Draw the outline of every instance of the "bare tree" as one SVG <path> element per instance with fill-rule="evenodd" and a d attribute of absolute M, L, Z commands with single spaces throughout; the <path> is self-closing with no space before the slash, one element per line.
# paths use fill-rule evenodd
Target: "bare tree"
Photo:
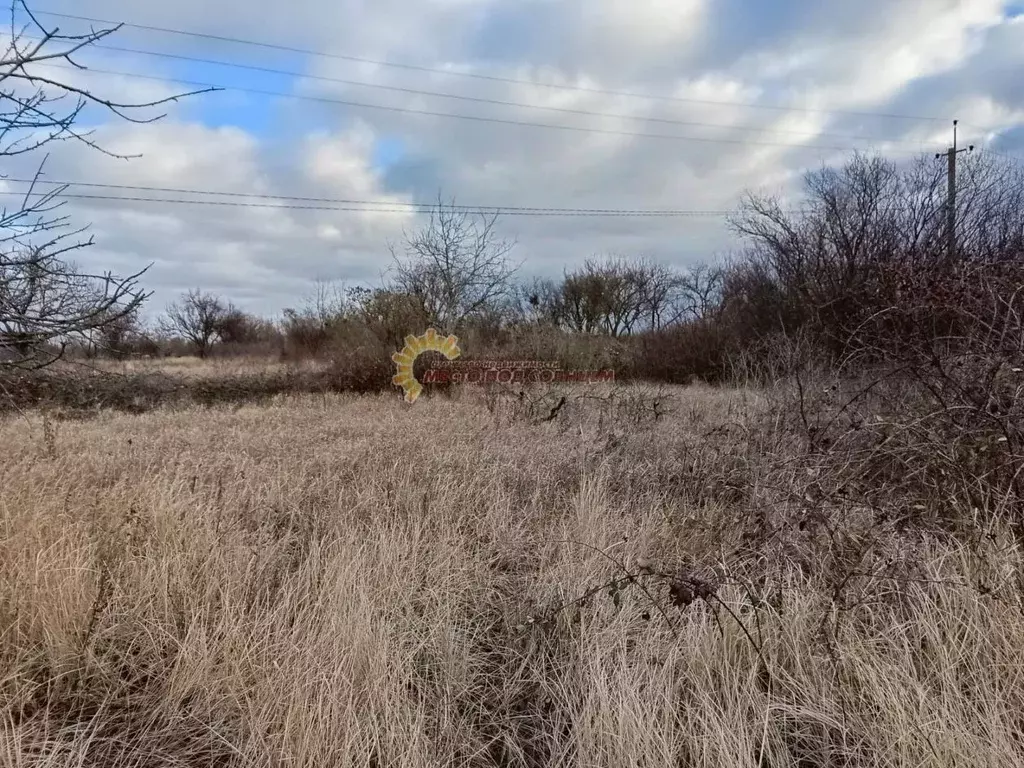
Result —
<path fill-rule="evenodd" d="M 935 292 L 938 286 L 956 285 L 963 271 L 979 267 L 1007 269 L 1020 266 L 1024 252 L 1024 169 L 982 151 L 964 159 L 957 180 L 957 249 L 952 259 L 945 243 L 945 166 L 926 155 L 902 167 L 882 158 L 857 154 L 840 168 L 825 168 L 806 175 L 802 210 L 791 213 L 777 198 L 749 194 L 731 226 L 748 244 L 744 265 L 728 274 L 726 298 L 733 316 L 745 315 L 743 335 L 749 337 L 808 328 L 833 355 L 847 355 L 852 345 L 885 343 L 897 350 L 913 336 L 936 339 L 951 332 L 941 313 L 915 303 L 917 314 L 912 320 L 894 308 Z"/>
<path fill-rule="evenodd" d="M 248 313 L 228 302 L 225 306 L 219 324 L 217 336 L 223 345 L 243 345 L 269 342 L 275 340 L 278 336 L 278 331 L 273 322 L 253 314 Z"/>
<path fill-rule="evenodd" d="M 647 328 L 659 328 L 672 321 L 673 302 L 679 287 L 679 276 L 670 268 L 647 259 L 627 259 L 620 256 L 601 261 L 590 259 L 580 268 L 567 273 L 559 289 L 556 300 L 551 302 L 557 323 L 568 330 L 580 333 L 599 333 L 614 336 L 634 333 Z"/>
<path fill-rule="evenodd" d="M 93 355 L 107 355 L 116 359 L 124 358 L 141 337 L 143 332 L 142 325 L 138 310 L 124 314 L 120 312 L 118 317 L 108 321 L 103 319 L 97 327 L 89 353 Z"/>
<path fill-rule="evenodd" d="M 519 265 L 513 265 L 509 258 L 515 242 L 500 237 L 495 230 L 498 214 L 473 213 L 452 203 L 446 204 L 439 197 L 437 206 L 432 210 L 429 222 L 424 229 L 412 235 L 406 235 L 404 253 L 391 249 L 395 264 L 394 289 L 415 298 L 422 306 L 430 322 L 446 332 L 456 330 L 469 317 L 483 313 L 514 294 L 512 279 Z"/>
<path fill-rule="evenodd" d="M 162 322 L 162 328 L 166 333 L 175 334 L 191 342 L 195 347 L 200 358 L 205 358 L 209 350 L 221 334 L 228 314 L 228 307 L 218 296 L 193 289 L 184 294 L 179 301 L 168 305 L 166 316 Z"/>
<path fill-rule="evenodd" d="M 687 277 L 668 266 L 646 258 L 632 260 L 624 269 L 627 279 L 635 288 L 632 295 L 642 311 L 636 316 L 635 322 L 631 324 L 629 332 L 647 329 L 656 331 L 681 321 L 684 316 L 681 310 L 682 300 L 687 291 Z"/>
<path fill-rule="evenodd" d="M 553 280 L 545 278 L 534 277 L 527 283 L 519 286 L 517 294 L 517 316 L 519 321 L 536 324 L 550 323 L 556 326 L 560 324 L 561 290 L 560 284 Z"/>
<path fill-rule="evenodd" d="M 97 331 L 135 312 L 148 295 L 138 288 L 137 281 L 142 272 L 119 278 L 109 274 L 94 274 L 82 271 L 66 258 L 67 254 L 82 247 L 83 243 L 70 239 L 75 233 L 59 231 L 67 225 L 67 218 L 52 214 L 62 204 L 56 200 L 57 189 L 31 199 L 35 189 L 31 187 L 17 212 L 0 211 L 0 367 L 41 368 L 60 360 L 69 343 L 74 341 L 89 342 Z"/>
<path fill-rule="evenodd" d="M 100 330 L 134 313 L 149 295 L 138 288 L 138 280 L 145 269 L 125 277 L 83 271 L 67 259 L 69 254 L 91 245 L 93 241 L 80 239 L 85 229 L 70 230 L 68 217 L 56 214 L 65 186 L 42 190 L 44 159 L 31 179 L 9 181 L 26 185 L 17 209 L 0 208 L 0 371 L 6 367 L 41 368 L 60 359 L 69 342 L 77 339 L 87 340 Z M 75 141 L 109 155 L 121 158 L 97 145 L 88 133 L 74 127 L 83 109 L 91 103 L 133 123 L 153 122 L 163 116 L 136 117 L 137 111 L 174 101 L 186 94 L 144 103 L 119 103 L 54 77 L 53 68 L 85 69 L 75 60 L 78 54 L 116 31 L 119 27 L 91 31 L 81 35 L 67 35 L 41 25 L 23 0 L 12 0 L 9 42 L 0 61 L 0 157 L 13 157 L 39 150 L 52 142 Z M 26 14 L 29 23 L 18 25 L 19 10 Z"/>
<path fill-rule="evenodd" d="M 385 288 L 371 289 L 363 287 L 352 287 L 347 292 L 350 316 L 357 319 L 377 337 L 385 345 L 394 349 L 401 349 L 406 335 L 421 333 L 423 328 L 433 321 L 427 315 L 420 299 L 401 291 L 396 291 Z"/>
<path fill-rule="evenodd" d="M 604 265 L 589 261 L 588 266 L 592 274 L 601 276 L 603 314 L 601 318 L 602 330 L 609 335 L 614 336 L 633 333 L 642 321 L 648 308 L 649 290 L 649 275 L 645 264 L 633 263 L 621 257 L 607 259 Z"/>
<path fill-rule="evenodd" d="M 674 290 L 668 302 L 671 306 L 671 319 L 666 325 L 685 320 L 699 320 L 707 317 L 719 306 L 725 273 L 721 266 L 701 263 L 693 266 L 677 278 L 673 285 Z"/>

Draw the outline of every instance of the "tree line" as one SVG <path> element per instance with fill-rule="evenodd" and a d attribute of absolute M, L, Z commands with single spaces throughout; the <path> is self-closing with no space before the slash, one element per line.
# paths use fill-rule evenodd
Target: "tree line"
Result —
<path fill-rule="evenodd" d="M 339 345 L 376 343 L 382 354 L 401 346 L 406 335 L 430 328 L 471 337 L 479 350 L 542 330 L 569 339 L 604 339 L 621 343 L 645 359 L 644 371 L 658 379 L 726 378 L 740 361 L 780 366 L 779 344 L 797 339 L 827 364 L 893 358 L 940 343 L 946 346 L 1011 311 L 1005 305 L 1024 282 L 1024 168 L 1008 159 L 981 152 L 961 162 L 956 226 L 956 250 L 950 253 L 946 231 L 945 168 L 928 156 L 902 166 L 879 156 L 856 154 L 841 166 L 807 172 L 797 205 L 770 195 L 748 193 L 729 223 L 741 246 L 719 261 L 677 268 L 646 258 L 617 255 L 591 258 L 554 279 L 520 280 L 515 244 L 496 235 L 497 214 L 474 213 L 439 200 L 428 222 L 393 251 L 391 276 L 379 287 L 344 287 L 321 282 L 307 301 L 274 321 L 246 314 L 221 297 L 196 289 L 170 306 L 148 346 L 191 351 L 202 356 L 263 347 L 290 357 L 333 357 Z M 106 349 L 131 354 L 143 332 L 122 333 L 103 342 Z"/>
<path fill-rule="evenodd" d="M 463 250 L 464 232 L 493 225 L 494 215 L 451 214 L 451 209 L 441 205 L 433 215 L 434 221 L 409 241 L 421 247 L 429 236 L 439 258 L 396 260 L 394 276 L 380 287 L 348 286 L 318 280 L 313 293 L 298 307 L 286 308 L 277 320 L 244 312 L 223 296 L 197 288 L 186 291 L 147 329 L 134 311 L 103 327 L 87 347 L 96 353 L 117 356 L 190 352 L 201 357 L 277 347 L 292 356 L 319 357 L 354 323 L 369 329 L 383 342 L 400 347 L 406 335 L 432 327 L 444 332 L 488 337 L 529 327 L 545 327 L 562 333 L 620 338 L 672 327 L 705 317 L 717 303 L 725 269 L 703 265 L 690 269 L 677 269 L 648 260 L 616 256 L 590 259 L 556 279 L 516 280 L 516 266 L 488 250 Z"/>

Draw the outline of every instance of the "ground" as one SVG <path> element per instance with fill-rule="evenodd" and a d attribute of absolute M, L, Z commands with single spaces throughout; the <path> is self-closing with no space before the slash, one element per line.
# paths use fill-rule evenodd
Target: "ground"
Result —
<path fill-rule="evenodd" d="M 774 414 L 774 393 L 744 388 L 602 386 L 571 388 L 566 405 L 552 415 L 554 398 L 470 388 L 405 404 L 399 394 L 279 396 L 267 403 L 159 408 L 139 415 L 104 411 L 72 421 L 31 409 L 0 419 L 0 756 L 13 766 L 651 766 L 1014 765 L 1023 760 L 1024 638 L 1016 541 L 995 521 L 975 540 L 889 524 L 871 507 L 820 495 L 826 465 L 811 461 Z"/>

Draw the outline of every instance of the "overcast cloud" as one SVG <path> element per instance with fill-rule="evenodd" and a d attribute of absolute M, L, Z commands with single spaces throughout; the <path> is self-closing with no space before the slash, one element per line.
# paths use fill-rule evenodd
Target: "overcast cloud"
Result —
<path fill-rule="evenodd" d="M 497 78 L 470 78 L 248 46 L 126 27 L 104 42 L 107 46 L 217 60 L 310 75 L 299 77 L 98 48 L 80 58 L 93 72 L 50 71 L 114 98 L 144 100 L 168 96 L 179 87 L 158 78 L 174 78 L 279 93 L 272 95 L 227 90 L 172 104 L 161 122 L 135 126 L 89 111 L 104 148 L 141 158 L 120 161 L 72 144 L 56 148 L 47 163 L 49 179 L 263 195 L 375 201 L 385 208 L 453 196 L 459 204 L 569 208 L 731 210 L 745 188 L 791 189 L 805 170 L 841 160 L 855 148 L 881 150 L 897 160 L 946 148 L 952 117 L 961 119 L 961 141 L 1024 157 L 1024 6 L 998 0 L 505 0 L 299 0 L 286 4 L 255 4 L 247 0 L 182 0 L 164 5 L 125 0 L 39 0 L 32 8 L 272 43 L 326 53 Z M 388 265 L 388 244 L 423 222 L 418 214 L 216 206 L 73 199 L 67 209 L 77 223 L 91 223 L 97 244 L 79 259 L 90 266 L 129 272 L 153 263 L 146 279 L 157 309 L 189 286 L 218 291 L 249 310 L 273 314 L 301 299 L 319 278 L 374 284 Z M 551 275 L 596 253 L 642 254 L 683 267 L 735 247 L 722 217 L 586 218 L 506 216 L 501 230 L 516 239 L 525 274 Z M 77 193 L 193 199 L 193 194 L 75 188 Z M 42 14 L 39 19 L 66 32 L 85 30 L 84 22 Z M 12 179 L 21 178 L 39 158 L 21 158 L 2 169 Z M 563 129 L 445 117 L 425 112 L 559 126 Z M 462 100 L 408 92 L 450 93 Z"/>

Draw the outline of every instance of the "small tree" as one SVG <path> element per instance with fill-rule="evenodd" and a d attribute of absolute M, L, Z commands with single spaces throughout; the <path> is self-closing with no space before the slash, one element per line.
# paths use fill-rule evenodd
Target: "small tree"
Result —
<path fill-rule="evenodd" d="M 34 369 L 46 367 L 60 359 L 71 342 L 88 344 L 95 336 L 131 316 L 149 295 L 138 288 L 137 281 L 141 272 L 122 278 L 85 272 L 63 258 L 68 251 L 83 247 L 82 243 L 63 244 L 66 233 L 52 232 L 63 225 L 64 219 L 38 220 L 23 228 L 14 219 L 30 210 L 34 215 L 53 210 L 52 194 L 45 194 L 42 202 L 36 201 L 13 214 L 0 213 L 0 232 L 7 224 L 8 234 L 0 237 L 0 369 L 11 367 Z M 24 244 L 24 239 L 37 237 L 44 233 L 52 235 L 47 242 Z"/>
<path fill-rule="evenodd" d="M 332 339 L 341 329 L 350 309 L 350 301 L 347 293 L 340 284 L 318 279 L 313 290 L 298 309 L 284 308 L 282 327 L 287 354 L 296 357 L 319 358 L 328 352 Z"/>
<path fill-rule="evenodd" d="M 199 358 L 205 358 L 213 344 L 221 335 L 228 312 L 228 308 L 220 298 L 212 294 L 193 289 L 184 294 L 179 301 L 169 305 L 162 326 L 166 333 L 177 335 L 191 342 L 195 347 Z"/>
<path fill-rule="evenodd" d="M 138 342 L 142 334 L 142 330 L 138 312 L 133 311 L 117 317 L 109 321 L 104 320 L 98 328 L 92 351 L 99 355 L 105 354 L 118 359 L 125 357 Z"/>
<path fill-rule="evenodd" d="M 518 320 L 533 324 L 543 324 L 558 325 L 559 321 L 561 302 L 561 285 L 552 279 L 535 277 L 528 283 L 520 286 L 518 290 Z"/>
<path fill-rule="evenodd" d="M 349 293 L 351 316 L 361 321 L 384 345 L 397 351 L 404 345 L 406 335 L 422 333 L 422 329 L 432 321 L 419 298 L 405 293 L 384 289 L 373 290 L 362 288 L 353 288 Z"/>
<path fill-rule="evenodd" d="M 746 314 L 747 336 L 761 336 L 804 328 L 834 357 L 848 356 L 852 347 L 887 349 L 887 354 L 899 354 L 911 337 L 938 338 L 959 333 L 947 312 L 924 311 L 919 316 L 897 323 L 894 308 L 925 296 L 927 284 L 955 285 L 960 280 L 958 270 L 981 265 L 1019 268 L 1024 247 L 1024 169 L 981 151 L 962 160 L 957 179 L 957 253 L 950 254 L 946 245 L 946 168 L 929 155 L 903 167 L 879 157 L 856 154 L 840 168 L 825 168 L 806 175 L 801 210 L 793 214 L 775 197 L 750 193 L 731 222 L 735 232 L 746 240 L 744 292 L 735 291 L 736 271 L 732 274 L 727 298 L 751 294 L 751 280 L 760 284 L 758 312 Z M 733 302 L 732 312 L 739 318 L 741 304 Z"/>
<path fill-rule="evenodd" d="M 272 321 L 248 313 L 228 303 L 219 322 L 218 334 L 220 342 L 225 345 L 250 345 L 271 342 L 279 336 L 279 332 Z"/>
<path fill-rule="evenodd" d="M 457 330 L 468 317 L 481 314 L 514 295 L 512 279 L 518 268 L 509 258 L 515 242 L 498 237 L 495 227 L 499 214 L 472 213 L 451 203 L 446 205 L 439 197 L 426 228 L 412 235 L 406 235 L 404 253 L 391 249 L 395 264 L 394 291 L 413 297 L 422 305 L 430 323 L 447 332 Z"/>
<path fill-rule="evenodd" d="M 225 308 L 218 325 L 218 335 L 224 344 L 238 345 L 248 343 L 254 340 L 253 336 L 252 325 L 253 318 L 229 303 Z"/>

